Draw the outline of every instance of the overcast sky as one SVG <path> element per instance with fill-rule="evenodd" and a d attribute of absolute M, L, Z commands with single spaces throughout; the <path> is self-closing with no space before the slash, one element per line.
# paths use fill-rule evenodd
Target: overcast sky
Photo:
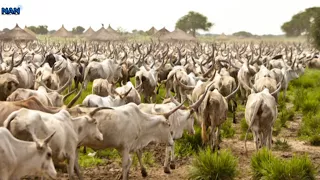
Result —
<path fill-rule="evenodd" d="M 190 11 L 196 11 L 208 17 L 209 21 L 215 24 L 210 30 L 210 33 L 219 33 L 231 34 L 238 31 L 244 30 L 258 35 L 265 34 L 282 34 L 280 27 L 284 22 L 290 20 L 293 15 L 307 8 L 315 6 L 320 6 L 320 0 L 219 0 L 157 0 L 90 0 L 1 0 L 0 6 L 5 7 L 13 7 L 22 6 L 21 14 L 16 16 L 0 15 L 0 31 L 4 28 L 13 28 L 17 22 L 20 27 L 35 25 L 48 25 L 48 30 L 59 29 L 63 23 L 67 31 L 76 26 L 81 25 L 86 29 L 90 26 L 95 30 L 99 29 L 102 22 L 106 28 L 109 23 L 115 29 L 121 27 L 130 32 L 134 29 L 148 30 L 153 26 L 157 29 L 164 27 L 171 31 L 174 30 L 175 24 L 178 19 Z"/>

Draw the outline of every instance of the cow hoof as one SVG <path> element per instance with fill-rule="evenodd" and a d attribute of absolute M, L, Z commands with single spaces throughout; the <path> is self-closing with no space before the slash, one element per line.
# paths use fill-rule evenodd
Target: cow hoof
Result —
<path fill-rule="evenodd" d="M 164 167 L 164 173 L 169 174 L 171 173 L 170 169 L 168 167 Z"/>
<path fill-rule="evenodd" d="M 175 169 L 175 163 L 170 163 L 170 167 L 171 169 Z"/>
<path fill-rule="evenodd" d="M 143 177 L 147 177 L 148 175 L 146 169 L 141 169 L 142 178 Z"/>

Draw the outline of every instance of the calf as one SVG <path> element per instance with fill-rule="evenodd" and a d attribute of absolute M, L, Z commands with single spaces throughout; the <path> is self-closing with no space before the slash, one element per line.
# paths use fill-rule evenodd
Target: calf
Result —
<path fill-rule="evenodd" d="M 28 142 L 17 139 L 9 132 L 6 128 L 0 127 L 0 160 L 1 158 L 0 167 L 0 179 L 3 180 L 19 179 L 26 175 L 34 175 L 39 173 L 43 173 L 52 178 L 55 179 L 57 173 L 53 165 L 51 148 L 48 145 L 55 133 L 54 132 L 44 139 L 39 140 L 33 135 L 34 142 Z"/>

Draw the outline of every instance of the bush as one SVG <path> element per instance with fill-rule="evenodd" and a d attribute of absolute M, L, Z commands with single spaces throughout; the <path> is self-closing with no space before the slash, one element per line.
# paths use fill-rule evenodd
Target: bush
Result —
<path fill-rule="evenodd" d="M 221 126 L 221 136 L 224 138 L 232 138 L 234 136 L 235 132 L 234 128 L 232 126 L 232 118 L 228 118 Z"/>
<path fill-rule="evenodd" d="M 304 116 L 303 119 L 301 127 L 299 130 L 298 135 L 302 137 L 304 137 L 313 145 L 319 145 L 320 140 L 319 135 L 320 137 L 320 114 L 319 114 L 315 116 Z"/>
<path fill-rule="evenodd" d="M 237 173 L 237 171 L 238 159 L 232 155 L 230 151 L 224 150 L 223 150 L 219 152 L 215 152 L 213 153 L 210 148 L 207 148 L 204 150 L 199 151 L 199 154 L 195 156 L 190 169 L 189 174 L 189 179 L 198 180 L 209 180 L 213 179 L 220 180 L 229 180 L 234 179 Z"/>
<path fill-rule="evenodd" d="M 182 138 L 175 141 L 175 152 L 178 157 L 185 157 L 193 154 L 194 153 L 198 152 L 199 150 L 202 146 L 201 129 L 200 127 L 195 125 L 194 127 L 195 129 L 195 135 L 189 135 L 186 133 L 184 133 Z"/>
<path fill-rule="evenodd" d="M 310 159 L 306 155 L 302 156 L 295 156 L 289 160 L 282 160 L 274 156 L 270 151 L 265 148 L 263 148 L 253 155 L 251 159 L 251 167 L 253 174 L 253 179 L 275 180 L 292 179 L 306 179 L 311 180 L 315 179 L 316 170 Z"/>
<path fill-rule="evenodd" d="M 274 144 L 275 146 L 274 145 L 274 150 L 287 151 L 291 149 L 291 147 L 287 142 L 286 140 L 281 141 L 280 139 L 277 139 Z"/>

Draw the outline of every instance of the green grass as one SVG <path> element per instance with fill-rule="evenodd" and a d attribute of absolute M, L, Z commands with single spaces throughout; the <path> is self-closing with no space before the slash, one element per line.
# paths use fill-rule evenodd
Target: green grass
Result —
<path fill-rule="evenodd" d="M 245 136 L 249 126 L 248 125 L 246 122 L 245 118 L 242 118 L 240 122 L 240 127 L 241 131 L 240 140 L 244 140 L 245 138 Z M 253 136 L 251 131 L 249 130 L 247 138 L 247 140 L 253 140 Z"/>
<path fill-rule="evenodd" d="M 175 152 L 178 158 L 179 157 L 186 157 L 198 152 L 202 146 L 201 132 L 201 128 L 199 126 L 195 125 L 194 127 L 195 131 L 195 135 L 189 135 L 186 133 L 184 133 L 182 138 L 175 141 Z"/>
<path fill-rule="evenodd" d="M 219 152 L 212 152 L 209 147 L 204 150 L 200 150 L 198 154 L 194 158 L 191 165 L 188 175 L 189 179 L 196 180 L 210 180 L 214 179 L 219 180 L 229 180 L 234 179 L 238 172 L 237 167 L 238 169 L 238 159 L 232 155 L 231 151 L 229 150 L 222 150 Z"/>
<path fill-rule="evenodd" d="M 79 154 L 79 162 L 80 166 L 85 168 L 88 167 L 93 167 L 98 165 L 102 165 L 105 164 L 105 160 L 102 159 L 95 156 L 93 157 L 91 157 L 87 155 L 83 154 L 83 149 L 82 147 L 78 150 Z M 91 153 L 94 151 L 89 148 L 87 148 L 87 153 Z"/>
<path fill-rule="evenodd" d="M 282 141 L 279 139 L 277 139 L 274 143 L 274 148 L 272 149 L 279 151 L 288 151 L 292 148 L 291 147 L 287 142 L 285 139 Z"/>
<path fill-rule="evenodd" d="M 320 144 L 320 102 L 320 71 L 313 69 L 309 69 L 305 71 L 305 74 L 298 79 L 294 80 L 290 86 L 294 93 L 293 94 L 294 98 L 293 103 L 296 111 L 300 111 L 303 115 L 301 127 L 299 130 L 298 135 L 303 139 L 309 141 L 311 145 L 315 145 L 319 146 Z"/>
<path fill-rule="evenodd" d="M 285 180 L 283 179 L 290 180 L 311 180 L 315 179 L 316 169 L 307 155 L 299 156 L 294 156 L 288 160 L 283 160 L 274 156 L 271 152 L 265 148 L 263 148 L 253 155 L 251 159 L 251 166 L 253 179 L 274 180 Z"/>

